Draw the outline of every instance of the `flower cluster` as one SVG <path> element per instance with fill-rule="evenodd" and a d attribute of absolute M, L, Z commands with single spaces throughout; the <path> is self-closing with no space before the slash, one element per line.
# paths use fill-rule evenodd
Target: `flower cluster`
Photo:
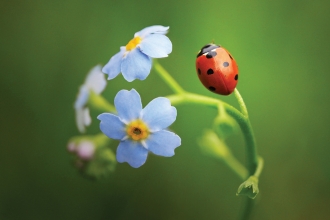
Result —
<path fill-rule="evenodd" d="M 80 159 L 85 160 L 90 160 L 93 158 L 94 154 L 96 148 L 93 142 L 88 140 L 84 140 L 78 143 L 70 142 L 67 147 L 68 151 L 71 153 L 76 154 Z"/>
<path fill-rule="evenodd" d="M 177 113 L 175 107 L 171 106 L 169 99 L 162 97 L 155 98 L 143 109 L 140 96 L 135 89 L 129 90 L 122 90 L 117 93 L 114 102 L 115 107 L 118 114 L 103 113 L 98 116 L 100 123 L 100 129 L 107 137 L 121 141 L 117 149 L 116 157 L 118 162 L 126 162 L 136 169 L 145 163 L 149 152 L 158 155 L 166 157 L 170 157 L 174 155 L 174 149 L 181 145 L 181 140 L 179 136 L 170 131 L 166 130 L 176 119 Z M 106 83 L 103 72 L 108 75 L 108 81 L 114 78 L 121 72 L 126 80 L 130 82 L 136 79 L 143 80 L 149 75 L 152 64 L 152 58 L 160 58 L 167 57 L 172 50 L 172 44 L 168 37 L 164 35 L 168 32 L 169 27 L 155 25 L 144 29 L 134 34 L 134 38 L 128 42 L 125 46 L 120 47 L 120 52 L 114 55 L 102 69 L 103 74 L 99 65 L 93 68 L 88 75 L 84 83 L 80 88 L 75 105 L 77 126 L 80 132 L 85 132 L 85 127 L 91 124 L 91 119 L 88 106 L 92 95 L 99 95 L 104 90 Z M 82 141 L 78 145 L 68 144 L 68 150 L 76 155 L 82 160 L 93 160 L 94 151 L 95 151 L 94 143 L 90 141 Z M 102 98 L 97 101 L 102 102 Z"/>
<path fill-rule="evenodd" d="M 68 152 L 72 154 L 73 164 L 81 173 L 84 176 L 90 179 L 98 179 L 107 176 L 114 171 L 116 165 L 116 161 L 115 156 L 111 149 L 107 147 L 110 139 L 101 133 L 102 134 L 87 136 L 79 136 L 71 138 L 67 146 Z"/>
<path fill-rule="evenodd" d="M 104 67 L 98 65 L 90 71 L 84 83 L 80 88 L 76 101 L 74 105 L 78 130 L 83 133 L 91 123 L 89 108 L 99 111 L 97 118 L 100 122 L 99 127 L 101 132 L 95 135 L 74 137 L 70 140 L 67 148 L 74 158 L 74 163 L 84 176 L 95 179 L 109 175 L 115 168 L 116 162 L 127 163 L 134 168 L 138 168 L 145 164 L 149 153 L 165 157 L 171 157 L 175 155 L 175 149 L 181 145 L 181 138 L 173 132 L 168 130 L 169 126 L 173 124 L 177 116 L 177 110 L 173 105 L 184 103 L 200 104 L 214 108 L 219 111 L 213 121 L 213 129 L 207 129 L 197 141 L 204 153 L 222 161 L 226 164 L 244 181 L 237 190 L 237 195 L 243 195 L 253 199 L 259 194 L 258 182 L 263 166 L 263 160 L 257 153 L 255 141 L 246 106 L 236 87 L 238 72 L 236 63 L 228 52 L 221 47 L 213 44 L 208 44 L 202 48 L 197 57 L 196 64 L 196 69 L 202 83 L 209 89 L 218 94 L 227 95 L 233 92 L 240 106 L 239 110 L 220 100 L 188 92 L 181 87 L 158 62 L 151 63 L 153 58 L 165 58 L 172 52 L 172 43 L 166 35 L 170 27 L 155 25 L 143 29 L 135 33 L 133 38 L 124 46 L 120 46 L 120 51 L 111 57 Z M 175 93 L 167 97 L 158 97 L 153 99 L 143 108 L 140 95 L 134 88 L 130 90 L 120 90 L 115 96 L 113 105 L 100 95 L 105 88 L 107 83 L 104 74 L 107 74 L 107 79 L 112 80 L 121 73 L 126 81 L 131 82 L 137 79 L 145 80 L 150 73 L 153 64 L 154 69 Z M 238 125 L 242 130 L 247 144 L 248 168 L 242 165 L 234 156 L 227 144 L 226 139 L 235 132 Z M 109 146 L 109 142 L 113 139 L 119 142 L 115 154 Z M 214 85 L 209 84 L 212 80 L 219 81 L 216 92 Z M 224 81 L 221 77 L 229 78 Z M 246 207 L 252 207 L 249 203 Z M 221 58 L 226 57 L 227 61 Z M 227 89 L 230 84 L 230 91 Z"/>

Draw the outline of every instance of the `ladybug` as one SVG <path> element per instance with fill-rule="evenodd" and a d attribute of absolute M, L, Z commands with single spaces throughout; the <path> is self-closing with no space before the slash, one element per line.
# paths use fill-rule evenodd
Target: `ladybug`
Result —
<path fill-rule="evenodd" d="M 227 95 L 231 94 L 234 90 L 237 84 L 238 80 L 238 67 L 235 60 L 227 50 L 222 47 L 218 45 L 212 44 L 208 44 L 202 47 L 197 56 L 196 63 L 196 68 L 198 76 L 203 85 L 209 90 L 215 93 L 222 95 Z"/>

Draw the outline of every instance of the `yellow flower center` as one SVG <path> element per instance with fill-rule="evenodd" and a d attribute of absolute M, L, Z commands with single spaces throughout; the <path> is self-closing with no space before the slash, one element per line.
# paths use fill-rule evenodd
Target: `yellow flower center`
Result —
<path fill-rule="evenodd" d="M 127 125 L 126 130 L 127 133 L 129 137 L 136 141 L 146 139 L 149 135 L 149 130 L 146 124 L 142 121 L 138 119 L 133 121 L 129 124 Z"/>
<path fill-rule="evenodd" d="M 126 46 L 126 50 L 129 51 L 133 49 L 140 43 L 142 39 L 138 36 L 136 37 L 135 37 L 131 40 L 130 40 Z"/>

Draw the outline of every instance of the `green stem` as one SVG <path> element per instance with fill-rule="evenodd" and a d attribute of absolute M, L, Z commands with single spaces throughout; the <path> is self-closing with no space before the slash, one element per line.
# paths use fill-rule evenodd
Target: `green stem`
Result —
<path fill-rule="evenodd" d="M 223 105 L 227 112 L 237 119 L 244 121 L 246 120 L 244 116 L 237 109 L 230 105 L 217 99 L 197 94 L 186 92 L 185 92 L 181 94 L 167 96 L 167 97 L 171 102 L 174 105 L 185 103 L 195 104 L 199 104 L 208 106 L 216 108 L 218 108 L 219 105 Z"/>
<path fill-rule="evenodd" d="M 247 146 L 247 151 L 246 149 L 249 171 L 250 175 L 253 175 L 258 165 L 258 155 L 256 146 L 256 142 L 254 136 L 252 127 L 248 116 L 248 112 L 245 104 L 242 97 L 241 96 L 237 89 L 235 87 L 234 93 L 240 106 L 241 111 L 245 118 L 245 120 L 243 121 L 238 121 L 244 135 Z"/>
<path fill-rule="evenodd" d="M 240 218 L 242 220 L 248 220 L 250 217 L 253 207 L 255 203 L 255 200 L 251 199 L 247 197 L 243 199 L 245 199 L 244 206 L 243 205 L 242 210 Z M 259 178 L 260 175 L 262 171 L 264 163 L 263 159 L 260 156 L 258 159 L 258 165 L 253 176 Z"/>
<path fill-rule="evenodd" d="M 251 216 L 251 215 L 255 202 L 256 201 L 247 197 L 245 197 L 244 200 L 245 200 L 242 209 L 240 216 L 240 219 L 243 220 L 248 220 Z"/>
<path fill-rule="evenodd" d="M 256 144 L 253 132 L 252 127 L 248 118 L 246 117 L 240 112 L 235 108 L 228 104 L 217 99 L 212 98 L 196 94 L 185 92 L 185 93 L 174 95 L 167 96 L 173 105 L 176 105 L 184 103 L 199 104 L 209 106 L 216 108 L 220 105 L 223 105 L 228 114 L 236 120 L 240 127 L 244 136 L 245 141 L 247 146 L 247 155 L 249 175 L 253 175 L 255 171 L 258 164 L 258 157 L 257 153 Z"/>
<path fill-rule="evenodd" d="M 242 97 L 237 89 L 235 87 L 234 93 L 237 100 L 239 104 L 241 111 L 244 116 L 248 117 L 248 112 L 245 104 Z"/>
<path fill-rule="evenodd" d="M 185 92 L 173 78 L 169 74 L 158 62 L 154 62 L 154 66 L 156 70 L 161 77 L 171 88 L 176 94 L 168 96 L 172 104 L 175 105 L 184 103 L 188 103 L 205 105 L 217 108 L 222 105 L 228 113 L 230 115 L 236 120 L 240 127 L 244 136 L 245 141 L 247 146 L 247 159 L 249 176 L 254 174 L 259 176 L 263 165 L 263 159 L 259 160 L 257 152 L 256 143 L 254 136 L 252 127 L 248 116 L 248 112 L 245 104 L 240 94 L 236 88 L 234 93 L 238 101 L 241 111 L 241 112 L 235 108 L 226 103 L 216 99 L 196 94 Z M 247 197 L 246 200 L 243 212 L 242 219 L 248 219 L 252 210 L 255 201 Z M 227 164 L 234 170 L 236 165 L 230 160 L 226 160 Z M 242 177 L 244 174 L 238 174 Z"/>
<path fill-rule="evenodd" d="M 241 120 L 237 120 L 238 124 L 239 124 L 243 134 L 244 134 L 244 138 L 246 143 L 247 149 L 246 151 L 247 155 L 247 159 L 249 174 L 252 175 L 253 175 L 257 167 L 258 163 L 258 156 L 257 151 L 256 144 L 253 132 L 252 127 L 248 118 L 243 121 Z"/>
<path fill-rule="evenodd" d="M 88 101 L 88 103 L 90 107 L 100 111 L 110 112 L 115 113 L 116 111 L 115 107 L 111 104 L 102 96 L 97 94 L 92 91 L 91 90 L 90 95 Z"/>
<path fill-rule="evenodd" d="M 202 152 L 211 156 L 217 158 L 221 160 L 231 169 L 243 180 L 246 180 L 248 177 L 248 170 L 235 158 L 226 144 L 223 139 L 220 139 L 218 135 L 213 130 L 209 129 L 205 129 L 204 134 L 196 140 L 198 144 L 201 148 Z"/>
<path fill-rule="evenodd" d="M 103 147 L 107 146 L 112 139 L 108 138 L 107 136 L 102 133 L 98 133 L 100 134 L 94 135 L 94 141 L 98 147 Z"/>
<path fill-rule="evenodd" d="M 243 180 L 246 180 L 248 177 L 248 170 L 234 157 L 231 153 L 224 157 L 223 160 L 227 165 L 230 168 Z"/>
<path fill-rule="evenodd" d="M 155 69 L 158 73 L 161 78 L 169 85 L 174 92 L 180 94 L 180 93 L 184 93 L 184 91 L 181 86 L 177 83 L 165 69 L 160 65 L 156 59 L 153 60 L 153 65 Z"/>
<path fill-rule="evenodd" d="M 256 176 L 258 179 L 262 171 L 264 165 L 264 161 L 263 158 L 259 157 L 258 160 L 258 165 L 254 174 L 255 178 Z"/>
<path fill-rule="evenodd" d="M 222 104 L 230 116 L 236 119 L 241 129 L 245 139 L 247 147 L 247 155 L 249 175 L 253 175 L 258 163 L 258 157 L 256 145 L 252 127 L 249 120 L 246 106 L 242 98 L 237 89 L 235 89 L 235 95 L 242 111 L 242 113 L 235 108 L 228 104 L 217 99 L 187 92 L 185 92 L 173 78 L 169 74 L 158 62 L 154 62 L 155 69 L 164 80 L 177 94 L 169 96 L 168 97 L 173 105 L 184 103 L 200 104 L 210 106 L 217 108 Z"/>

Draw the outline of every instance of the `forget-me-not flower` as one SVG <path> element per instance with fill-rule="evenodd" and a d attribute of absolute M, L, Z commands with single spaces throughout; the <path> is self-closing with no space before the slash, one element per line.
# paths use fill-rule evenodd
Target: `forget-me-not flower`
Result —
<path fill-rule="evenodd" d="M 113 79 L 121 72 L 126 80 L 130 82 L 136 79 L 143 80 L 149 75 L 151 68 L 152 62 L 151 58 L 160 58 L 167 57 L 172 50 L 172 44 L 168 37 L 164 35 L 168 32 L 169 27 L 159 26 L 161 25 L 155 25 L 143 29 L 135 34 L 133 39 L 129 41 L 127 45 L 120 47 L 120 52 L 114 55 L 107 64 L 103 67 L 102 71 L 108 75 L 108 79 Z"/>
<path fill-rule="evenodd" d="M 141 166 L 145 163 L 149 151 L 157 155 L 168 157 L 174 156 L 174 149 L 181 145 L 181 140 L 178 135 L 165 129 L 173 123 L 176 119 L 177 112 L 175 107 L 171 106 L 169 99 L 163 97 L 159 97 L 152 100 L 143 110 L 140 95 L 136 90 L 132 89 L 133 90 L 122 90 L 117 93 L 114 102 L 118 115 L 107 113 L 100 114 L 98 118 L 100 121 L 100 128 L 103 133 L 110 138 L 120 140 L 116 155 L 117 161 L 121 163 L 125 162 L 129 163 L 132 167 L 137 168 Z"/>
<path fill-rule="evenodd" d="M 100 94 L 104 89 L 106 85 L 106 81 L 104 77 L 104 75 L 101 71 L 101 67 L 102 66 L 98 65 L 91 69 L 91 70 L 88 74 L 83 85 L 81 86 L 80 87 L 78 95 L 76 100 L 74 104 L 74 106 L 76 114 L 76 122 L 78 129 L 81 133 L 85 133 L 85 127 L 91 124 L 91 119 L 89 111 L 89 108 L 87 107 L 87 103 L 90 96 L 90 93 L 93 92 L 96 94 Z"/>

